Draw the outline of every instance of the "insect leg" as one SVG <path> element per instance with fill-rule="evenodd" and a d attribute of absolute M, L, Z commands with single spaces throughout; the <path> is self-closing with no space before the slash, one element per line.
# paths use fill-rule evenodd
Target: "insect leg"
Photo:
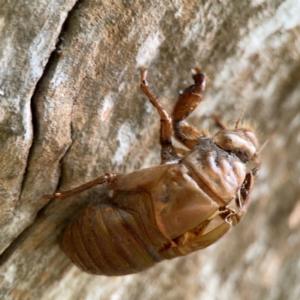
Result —
<path fill-rule="evenodd" d="M 203 99 L 202 93 L 204 92 L 205 86 L 205 76 L 199 68 L 194 68 L 194 73 L 193 77 L 195 84 L 187 88 L 180 96 L 175 106 L 172 114 L 173 126 L 176 139 L 178 140 L 187 147 L 191 149 L 198 143 L 201 137 L 205 136 L 205 133 L 197 130 L 196 128 L 187 124 L 184 120 L 190 115 Z"/>
<path fill-rule="evenodd" d="M 96 179 L 86 183 L 80 186 L 65 192 L 57 192 L 51 195 L 46 195 L 42 198 L 47 199 L 53 199 L 57 198 L 60 199 L 64 199 L 73 196 L 93 187 L 104 183 L 108 183 L 113 179 L 118 176 L 124 176 L 120 174 L 110 173 L 105 173 L 107 174 L 101 176 Z"/>
<path fill-rule="evenodd" d="M 217 115 L 213 114 L 210 116 L 211 118 L 219 128 L 223 129 L 227 129 L 227 127 L 220 119 Z"/>
<path fill-rule="evenodd" d="M 160 143 L 162 147 L 161 152 L 161 163 L 163 164 L 179 158 L 172 144 L 171 138 L 173 132 L 172 123 L 172 119 L 161 105 L 154 95 L 153 95 L 149 89 L 148 84 L 146 79 L 147 75 L 147 69 L 143 69 L 141 73 L 141 81 L 140 85 L 141 89 L 153 105 L 157 110 L 160 116 L 161 125 L 160 132 Z"/>
<path fill-rule="evenodd" d="M 230 220 L 233 222 L 233 226 L 234 225 L 239 222 L 243 217 L 247 211 L 251 198 L 251 193 L 254 183 L 254 177 L 251 172 L 249 173 L 247 173 L 242 187 L 240 191 L 240 197 L 242 198 L 243 202 L 243 203 L 239 210 L 231 216 Z"/>
<path fill-rule="evenodd" d="M 186 255 L 195 251 L 198 250 L 205 248 L 213 244 L 223 236 L 231 227 L 231 225 L 226 222 L 223 222 L 222 224 L 217 227 L 213 230 L 185 244 L 181 245 L 179 245 L 177 249 L 182 255 Z"/>

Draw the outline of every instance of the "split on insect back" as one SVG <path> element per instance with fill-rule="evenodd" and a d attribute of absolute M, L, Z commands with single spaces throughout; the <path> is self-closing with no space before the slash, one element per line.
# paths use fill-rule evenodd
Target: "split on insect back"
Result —
<path fill-rule="evenodd" d="M 177 102 L 171 115 L 167 113 L 158 100 L 151 92 L 146 79 L 148 70 L 142 70 L 140 88 L 156 109 L 160 118 L 161 165 L 146 169 L 138 170 L 126 175 L 111 173 L 107 173 L 92 181 L 69 191 L 56 193 L 44 197 L 63 199 L 80 193 L 96 185 L 106 183 L 108 190 L 113 190 L 113 196 L 102 199 L 96 204 L 92 204 L 80 211 L 73 219 L 65 231 L 61 246 L 66 255 L 81 269 L 92 274 L 112 276 L 131 274 L 142 271 L 165 259 L 170 259 L 188 254 L 211 245 L 221 238 L 230 228 L 240 222 L 247 210 L 254 182 L 260 163 L 257 138 L 253 130 L 240 126 L 241 116 L 233 129 L 228 129 L 215 115 L 213 118 L 221 129 L 211 137 L 204 132 L 189 125 L 185 120 L 203 99 L 203 93 L 205 89 L 205 76 L 199 68 L 195 68 L 193 76 L 194 84 L 184 90 Z M 180 151 L 172 145 L 172 135 L 189 150 Z"/>

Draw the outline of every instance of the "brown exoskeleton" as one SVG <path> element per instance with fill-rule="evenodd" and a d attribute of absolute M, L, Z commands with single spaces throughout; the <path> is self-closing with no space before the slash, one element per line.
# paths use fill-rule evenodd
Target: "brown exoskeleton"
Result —
<path fill-rule="evenodd" d="M 211 138 L 205 133 L 190 126 L 184 121 L 203 99 L 202 95 L 205 88 L 205 75 L 197 67 L 193 76 L 195 84 L 187 88 L 180 96 L 171 118 L 150 91 L 146 80 L 147 70 L 142 71 L 141 88 L 158 112 L 161 120 L 160 140 L 162 165 L 136 171 L 126 175 L 108 173 L 94 180 L 72 190 L 45 197 L 63 199 L 84 191 L 96 185 L 106 183 L 109 190 L 114 192 L 111 198 L 102 199 L 98 204 L 89 206 L 78 213 L 68 226 L 63 236 L 62 249 L 77 266 L 88 273 L 103 275 L 124 275 L 142 271 L 163 260 L 185 255 L 213 244 L 242 219 L 248 207 L 255 174 L 258 169 L 247 170 L 251 163 L 258 163 L 259 159 L 257 138 L 251 129 L 240 127 L 240 118 L 233 129 L 227 129 L 219 120 L 215 118 L 221 129 Z M 173 132 L 176 139 L 189 149 L 183 154 L 179 155 L 171 140 Z"/>

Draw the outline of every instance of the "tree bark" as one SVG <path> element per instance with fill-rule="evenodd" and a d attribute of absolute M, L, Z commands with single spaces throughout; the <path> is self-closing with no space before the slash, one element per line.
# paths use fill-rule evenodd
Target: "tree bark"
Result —
<path fill-rule="evenodd" d="M 0 1 L 0 6 L 0 213 L 0 299 L 162 299 L 200 299 L 299 299 L 300 249 L 300 163 L 299 154 L 300 132 L 300 4 L 298 0 L 207 1 L 77 0 Z M 214 113 L 232 127 L 246 106 L 246 119 L 255 127 L 261 142 L 263 159 L 260 175 L 255 185 L 250 209 L 240 224 L 213 246 L 189 256 L 163 262 L 143 273 L 115 278 L 88 275 L 76 268 L 60 249 L 59 242 L 64 229 L 74 214 L 86 204 L 101 198 L 106 193 L 105 186 L 95 188 L 69 199 L 50 201 L 41 197 L 59 190 L 68 190 L 110 171 L 128 173 L 134 170 L 159 164 L 160 147 L 158 142 L 159 120 L 157 113 L 139 89 L 140 68 L 149 67 L 149 85 L 167 111 L 171 112 L 179 91 L 192 83 L 190 70 L 198 65 L 209 77 L 205 100 L 188 120 L 199 128 L 210 128 L 211 134 L 217 130 L 208 115 Z"/>

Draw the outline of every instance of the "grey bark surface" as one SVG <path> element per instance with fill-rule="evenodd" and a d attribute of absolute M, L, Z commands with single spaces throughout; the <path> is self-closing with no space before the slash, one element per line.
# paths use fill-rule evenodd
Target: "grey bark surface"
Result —
<path fill-rule="evenodd" d="M 152 1 L 64 0 L 14 1 L 2 0 L 0 4 L 0 139 L 0 299 L 171 299 L 300 299 L 300 232 L 300 154 L 300 4 L 298 0 L 206 1 Z M 221 117 L 224 122 L 233 125 L 246 105 L 246 119 L 256 128 L 261 144 L 268 141 L 262 150 L 263 160 L 260 176 L 255 185 L 251 206 L 243 221 L 220 241 L 211 247 L 188 256 L 163 262 L 143 273 L 113 278 L 85 274 L 74 266 L 59 248 L 60 237 L 68 222 L 77 211 L 89 202 L 95 201 L 106 193 L 105 186 L 95 188 L 67 200 L 46 201 L 42 196 L 58 190 L 68 190 L 110 171 L 128 173 L 134 170 L 159 164 L 160 148 L 158 142 L 159 120 L 157 113 L 139 89 L 140 67 L 149 67 L 149 86 L 170 113 L 180 91 L 192 83 L 190 69 L 196 66 L 200 66 L 209 78 L 204 101 L 188 120 L 198 128 L 209 128 L 212 133 L 217 130 L 208 116 L 213 113 Z"/>

